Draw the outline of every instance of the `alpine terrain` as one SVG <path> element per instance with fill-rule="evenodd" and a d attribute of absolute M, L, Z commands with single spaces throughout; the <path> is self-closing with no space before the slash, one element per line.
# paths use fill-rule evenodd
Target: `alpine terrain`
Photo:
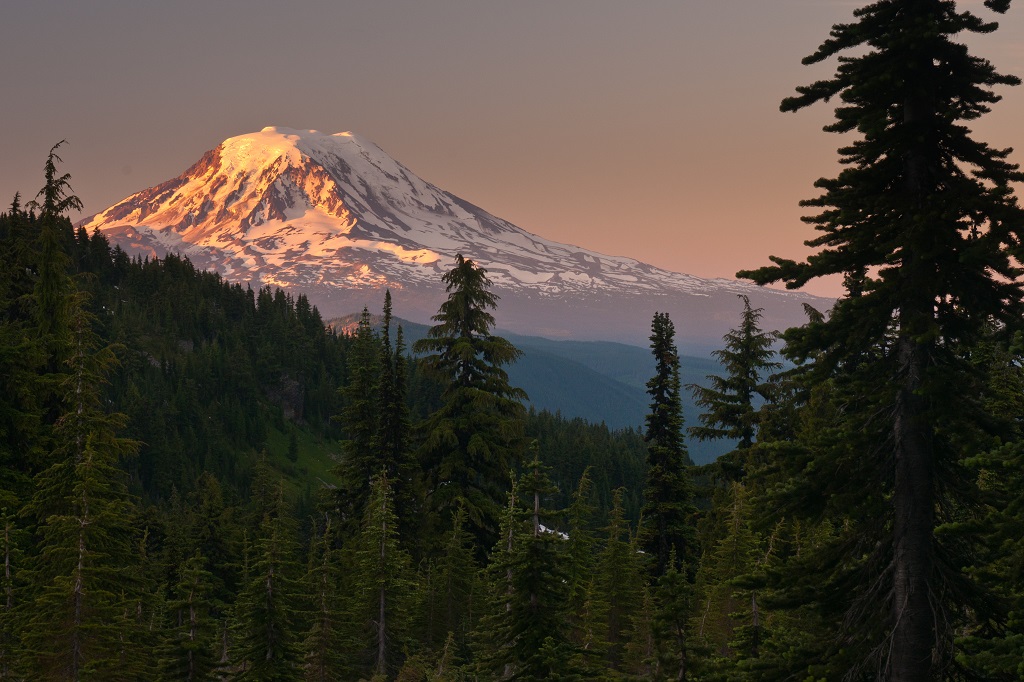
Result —
<path fill-rule="evenodd" d="M 645 344 L 654 311 L 669 312 L 676 321 L 681 343 L 691 349 L 716 348 L 723 334 L 737 322 L 740 306 L 736 294 L 747 294 L 755 306 L 764 307 L 766 328 L 782 328 L 804 322 L 804 302 L 823 311 L 831 301 L 795 292 L 773 290 L 727 279 L 705 279 L 663 270 L 629 258 L 609 256 L 538 237 L 419 178 L 369 140 L 350 132 L 333 134 L 269 126 L 259 132 L 229 138 L 176 178 L 136 193 L 82 223 L 89 232 L 96 228 L 132 255 L 162 256 L 170 251 L 186 255 L 197 267 L 217 271 L 229 280 L 267 284 L 306 294 L 328 317 L 380 306 L 385 288 L 393 289 L 396 311 L 408 318 L 427 320 L 443 298 L 441 278 L 459 252 L 485 268 L 499 297 L 499 326 L 519 332 L 557 338 L 604 339 Z M 620 205 L 624 229 L 629 229 L 627 205 Z"/>

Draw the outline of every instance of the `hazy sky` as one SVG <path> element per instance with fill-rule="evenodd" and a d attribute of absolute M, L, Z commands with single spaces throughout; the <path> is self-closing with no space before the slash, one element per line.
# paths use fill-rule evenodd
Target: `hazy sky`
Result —
<path fill-rule="evenodd" d="M 128 195 L 177 175 L 225 138 L 271 125 L 362 133 L 429 182 L 541 236 L 702 276 L 732 276 L 737 269 L 762 265 L 770 254 L 799 258 L 812 231 L 800 221 L 799 199 L 814 196 L 813 180 L 835 172 L 838 137 L 820 132 L 832 112 L 823 107 L 797 114 L 779 114 L 778 104 L 794 87 L 831 74 L 834 66 L 808 68 L 799 64 L 860 3 L 838 0 L 275 0 L 0 0 L 4 33 L 0 41 L 0 202 L 6 206 L 17 189 L 29 198 L 41 187 L 44 157 L 52 144 L 65 137 L 64 167 L 90 215 Z M 1024 75 L 1024 7 L 1014 5 L 996 34 L 971 39 L 974 50 L 1005 72 Z M 1002 90 L 1005 100 L 977 126 L 980 136 L 996 146 L 1024 147 L 1024 87 Z M 807 287 L 817 293 L 837 293 L 834 283 Z"/>

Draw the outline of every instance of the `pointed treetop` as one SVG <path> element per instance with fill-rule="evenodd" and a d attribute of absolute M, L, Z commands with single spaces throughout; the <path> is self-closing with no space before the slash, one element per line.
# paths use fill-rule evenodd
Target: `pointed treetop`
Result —
<path fill-rule="evenodd" d="M 56 163 L 63 161 L 56 151 L 61 145 L 66 144 L 66 140 L 61 140 L 51 148 L 44 166 L 44 171 L 46 183 L 29 205 L 34 208 L 39 208 L 45 217 L 52 217 L 61 215 L 71 209 L 80 211 L 83 207 L 81 200 L 76 195 L 68 194 L 70 190 L 70 174 L 66 173 L 58 177 Z M 42 204 L 36 201 L 42 196 Z"/>

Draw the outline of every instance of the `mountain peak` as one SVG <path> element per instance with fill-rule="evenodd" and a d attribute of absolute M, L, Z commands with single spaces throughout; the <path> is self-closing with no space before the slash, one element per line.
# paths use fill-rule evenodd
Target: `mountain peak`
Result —
<path fill-rule="evenodd" d="M 612 299 L 657 300 L 662 311 L 673 297 L 703 298 L 742 293 L 763 300 L 763 290 L 751 284 L 729 280 L 707 280 L 549 240 L 523 230 L 423 180 L 368 139 L 351 132 L 333 133 L 272 126 L 225 140 L 178 177 L 135 194 L 83 222 L 88 230 L 98 229 L 131 254 L 161 256 L 169 252 L 183 252 L 198 267 L 217 271 L 229 279 L 262 283 L 309 293 L 328 314 L 346 313 L 376 302 L 382 288 L 402 289 L 407 300 L 419 290 L 424 320 L 436 310 L 443 275 L 459 252 L 485 268 L 507 308 L 512 298 L 530 302 L 523 310 L 536 310 L 540 302 L 578 307 L 587 299 L 607 306 Z M 770 297 L 788 300 L 791 308 L 814 297 L 788 292 L 772 292 Z M 558 326 L 535 327 L 532 331 L 560 335 L 568 332 Z M 645 337 L 651 311 L 637 332 Z"/>

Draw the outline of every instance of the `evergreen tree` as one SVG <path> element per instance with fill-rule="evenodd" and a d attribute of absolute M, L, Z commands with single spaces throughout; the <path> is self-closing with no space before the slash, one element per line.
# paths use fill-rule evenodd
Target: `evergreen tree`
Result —
<path fill-rule="evenodd" d="M 116 360 L 111 347 L 97 348 L 97 341 L 89 326 L 89 318 L 79 305 L 72 305 L 69 373 L 62 376 L 59 390 L 64 399 L 64 410 L 54 428 L 52 464 L 36 476 L 36 491 L 27 509 L 37 519 L 40 550 L 30 579 L 37 591 L 22 634 L 35 672 L 44 676 L 77 680 L 95 676 L 111 680 L 126 675 L 129 662 L 122 656 L 124 648 L 134 645 L 127 612 L 134 613 L 133 586 L 131 578 L 134 505 L 126 487 L 126 475 L 118 466 L 119 460 L 131 454 L 138 445 L 115 434 L 124 426 L 123 415 L 104 414 L 100 388 L 104 377 Z"/>
<path fill-rule="evenodd" d="M 1011 429 L 1002 442 L 994 441 L 994 447 L 965 462 L 977 478 L 984 505 L 981 517 L 944 525 L 942 531 L 948 534 L 982 538 L 982 542 L 972 547 L 975 553 L 969 572 L 975 580 L 988 587 L 1005 607 L 1006 621 L 1001 623 L 979 619 L 959 634 L 963 650 L 962 661 L 985 679 L 1019 679 L 1024 675 L 1021 654 L 1024 649 L 1024 437 L 1024 367 L 1021 363 L 1023 333 L 1017 332 L 1010 348 L 989 341 L 976 350 L 973 362 L 986 376 L 991 391 L 984 405 L 986 412 L 1010 418 Z"/>
<path fill-rule="evenodd" d="M 544 507 L 556 491 L 548 475 L 548 468 L 541 463 L 539 446 L 535 440 L 534 455 L 519 483 L 520 499 L 529 505 L 524 511 L 526 523 L 525 532 L 519 540 L 518 552 L 513 556 L 511 580 L 512 596 L 508 613 L 513 657 L 514 679 L 567 681 L 577 679 L 572 668 L 572 646 L 568 638 L 565 609 L 568 583 L 565 576 L 564 561 L 565 541 L 556 529 L 561 512 Z"/>
<path fill-rule="evenodd" d="M 372 328 L 368 310 L 364 307 L 357 326 L 348 358 L 349 377 L 348 384 L 342 389 L 345 405 L 339 417 L 347 436 L 343 444 L 341 461 L 335 472 L 343 482 L 336 496 L 344 523 L 352 533 L 361 519 L 370 494 L 370 482 L 380 467 L 378 454 L 374 447 L 374 441 L 378 435 L 378 392 L 380 376 L 380 358 L 378 337 Z"/>
<path fill-rule="evenodd" d="M 984 419 L 974 408 L 976 385 L 955 351 L 973 344 L 992 319 L 1013 325 L 1022 317 L 1020 269 L 1011 257 L 1019 248 L 1024 214 L 1013 196 L 1011 183 L 1024 178 L 1007 154 L 973 139 L 966 123 L 981 117 L 997 99 L 992 86 L 1017 84 L 1019 79 L 997 73 L 988 61 L 972 56 L 955 37 L 993 31 L 997 26 L 950 0 L 878 0 L 856 11 L 854 22 L 836 25 L 830 36 L 805 63 L 817 63 L 840 56 L 835 76 L 801 88 L 781 106 L 790 112 L 838 96 L 843 102 L 829 131 L 859 136 L 839 150 L 845 167 L 836 178 L 818 180 L 822 195 L 803 204 L 822 210 L 808 219 L 822 234 L 807 243 L 819 251 L 802 263 L 772 257 L 776 265 L 741 274 L 763 284 L 780 280 L 795 288 L 818 276 L 842 274 L 847 290 L 827 319 L 786 335 L 794 357 L 816 354 L 820 379 L 836 371 L 850 419 L 849 426 L 871 434 L 857 445 L 872 465 L 843 473 L 844 485 L 878 501 L 856 528 L 866 560 L 831 566 L 849 573 L 844 580 L 821 580 L 842 590 L 828 596 L 846 604 L 847 633 L 835 649 L 856 650 L 862 667 L 886 679 L 924 680 L 946 675 L 953 660 L 953 637 L 962 615 L 985 607 L 963 583 L 961 567 L 969 558 L 935 532 L 953 510 L 963 513 L 972 508 L 972 486 L 958 466 L 960 437 L 983 425 Z M 824 476 L 835 476 L 827 450 L 813 468 Z M 986 0 L 984 6 L 1001 14 L 1009 8 L 1010 0 Z"/>
<path fill-rule="evenodd" d="M 102 387 L 116 362 L 115 347 L 103 345 L 93 329 L 93 320 L 67 272 L 69 260 L 59 235 L 65 210 L 82 207 L 78 197 L 69 194 L 69 174 L 57 175 L 57 144 L 51 150 L 45 166 L 46 183 L 41 192 L 41 258 L 34 296 L 37 328 L 48 354 L 53 405 L 57 413 L 48 442 L 51 449 L 46 467 L 35 476 L 35 492 L 25 511 L 36 519 L 40 548 L 29 576 L 34 595 L 23 624 L 22 637 L 31 671 L 38 675 L 68 679 L 129 677 L 142 652 L 130 650 L 139 644 L 133 627 L 132 520 L 135 510 L 119 462 L 133 453 L 138 444 L 116 435 L 124 426 L 124 415 L 105 413 Z"/>
<path fill-rule="evenodd" d="M 672 554 L 687 566 L 686 572 L 693 575 L 698 554 L 694 521 L 697 512 L 693 502 L 693 487 L 686 467 L 691 464 L 683 439 L 682 428 L 683 424 L 678 353 L 674 341 L 674 326 L 667 313 L 656 313 L 652 322 L 651 347 L 655 359 L 656 374 L 646 385 L 652 400 L 651 410 L 646 419 L 645 439 L 648 446 L 648 473 L 644 496 L 643 520 L 643 547 L 652 556 L 654 576 L 661 576 L 668 568 L 668 559 Z"/>
<path fill-rule="evenodd" d="M 429 575 L 425 581 L 428 585 L 428 593 L 425 605 L 427 612 L 424 619 L 425 641 L 433 647 L 439 648 L 447 642 L 453 655 L 463 651 L 468 643 L 468 636 L 474 625 L 476 613 L 480 608 L 475 602 L 482 597 L 473 536 L 466 528 L 466 513 L 460 506 L 453 518 L 453 526 L 445 536 L 440 555 L 430 564 Z"/>
<path fill-rule="evenodd" d="M 20 528 L 16 520 L 16 516 L 5 508 L 0 509 L 0 557 L 3 567 L 0 577 L 0 680 L 12 680 L 21 679 L 22 651 L 21 642 L 21 619 L 23 615 L 17 607 L 22 591 L 22 582 L 19 574 L 24 568 L 23 559 L 24 555 L 25 531 Z"/>
<path fill-rule="evenodd" d="M 63 214 L 72 209 L 81 210 L 82 206 L 81 200 L 74 194 L 70 194 L 70 173 L 58 174 L 56 163 L 62 161 L 55 151 L 66 142 L 62 140 L 51 148 L 44 167 L 45 184 L 30 205 L 40 210 L 40 227 L 38 247 L 40 251 L 37 281 L 34 294 L 37 326 L 51 356 L 51 368 L 55 368 L 66 359 L 69 324 L 74 305 L 70 296 L 72 286 L 68 275 L 71 259 L 64 250 L 61 229 Z"/>
<path fill-rule="evenodd" d="M 521 353 L 511 343 L 490 333 L 495 321 L 489 310 L 496 307 L 497 296 L 489 291 L 490 282 L 482 268 L 458 254 L 455 267 L 443 276 L 448 298 L 441 306 L 427 337 L 413 344 L 417 353 L 430 353 L 422 362 L 445 383 L 442 407 L 430 416 L 424 426 L 425 439 L 420 452 L 427 480 L 428 503 L 431 510 L 449 520 L 460 504 L 464 505 L 469 522 L 476 533 L 481 547 L 492 546 L 496 535 L 496 519 L 501 497 L 508 488 L 508 470 L 519 460 L 525 392 L 511 386 L 503 366 L 516 360 Z"/>
<path fill-rule="evenodd" d="M 737 588 L 735 580 L 754 572 L 760 548 L 759 538 L 751 525 L 751 509 L 748 490 L 742 483 L 734 482 L 729 485 L 729 505 L 726 511 L 726 531 L 703 561 L 698 577 L 702 598 L 700 613 L 697 618 L 697 636 L 711 653 L 712 659 L 717 659 L 717 667 L 724 667 L 731 664 L 737 653 L 732 646 L 737 629 L 753 622 L 754 603 L 751 593 Z"/>
<path fill-rule="evenodd" d="M 392 304 L 390 290 L 386 291 L 380 337 L 380 372 L 377 412 L 378 416 L 377 429 L 370 444 L 377 457 L 377 465 L 384 470 L 391 484 L 396 516 L 398 520 L 400 534 L 406 543 L 415 540 L 417 512 L 413 487 L 417 478 L 418 468 L 410 444 L 410 416 L 407 404 L 407 372 L 403 331 L 400 325 L 397 329 L 395 344 L 391 344 Z"/>
<path fill-rule="evenodd" d="M 565 609 L 568 589 L 563 560 L 565 539 L 552 530 L 560 513 L 544 507 L 554 489 L 535 452 L 533 460 L 509 497 L 510 503 L 501 530 L 502 536 L 498 543 L 489 571 L 491 582 L 489 613 L 482 621 L 478 632 L 484 641 L 479 662 L 488 675 L 501 679 L 534 680 L 563 680 L 578 679 L 573 670 L 572 647 L 569 641 Z"/>
<path fill-rule="evenodd" d="M 643 604 L 650 614 L 650 625 L 643 624 L 651 630 L 656 653 L 657 670 L 661 678 L 672 680 L 700 679 L 692 674 L 692 653 L 690 620 L 692 615 L 695 590 L 693 579 L 684 566 L 672 557 L 666 570 L 648 592 L 653 592 L 656 597 L 653 605 Z M 634 630 L 644 631 L 636 626 L 642 622 L 642 613 L 634 618 Z M 634 639 L 638 633 L 634 631 Z"/>
<path fill-rule="evenodd" d="M 573 648 L 569 640 L 565 609 L 568 586 L 564 565 L 565 540 L 552 529 L 560 513 L 545 507 L 554 489 L 535 449 L 535 456 L 520 481 L 514 481 L 502 519 L 500 537 L 485 572 L 488 586 L 485 610 L 474 634 L 474 668 L 483 679 L 519 680 L 558 680 L 579 679 L 574 669 Z"/>
<path fill-rule="evenodd" d="M 337 553 L 332 546 L 330 515 L 326 515 L 323 532 L 313 547 L 310 570 L 305 578 L 311 606 L 312 626 L 304 641 L 305 663 L 305 681 L 310 682 L 327 682 L 341 679 L 344 668 L 343 649 L 341 645 L 344 629 L 344 613 L 340 603 L 341 568 L 337 559 Z"/>
<path fill-rule="evenodd" d="M 571 639 L 575 647 L 592 655 L 598 645 L 593 604 L 593 585 L 597 541 L 591 528 L 595 511 L 591 499 L 593 488 L 589 468 L 584 470 L 567 511 L 568 535 L 565 554 L 568 593 L 567 602 Z"/>
<path fill-rule="evenodd" d="M 206 559 L 198 551 L 181 565 L 171 599 L 167 604 L 170 616 L 170 625 L 165 642 L 160 651 L 160 666 L 165 679 L 192 682 L 209 679 L 217 664 L 217 647 L 218 623 L 214 620 L 212 596 L 212 575 L 206 566 Z"/>
<path fill-rule="evenodd" d="M 625 649 L 633 623 L 640 616 L 646 584 L 641 555 L 629 536 L 629 529 L 623 514 L 621 489 L 615 491 L 608 527 L 605 529 L 607 536 L 595 568 L 592 609 L 600 615 L 603 627 L 598 639 L 606 650 L 605 662 L 609 670 L 622 672 L 624 668 Z"/>
<path fill-rule="evenodd" d="M 358 539 L 354 566 L 355 576 L 349 620 L 355 631 L 353 635 L 355 661 L 364 674 L 368 672 L 374 676 L 388 677 L 394 674 L 402 662 L 405 642 L 415 606 L 413 599 L 415 584 L 409 555 L 400 546 L 390 482 L 382 470 L 372 481 L 371 492 Z"/>
<path fill-rule="evenodd" d="M 773 360 L 775 353 L 772 347 L 777 337 L 776 333 L 762 331 L 758 325 L 764 309 L 752 309 L 748 297 L 740 295 L 744 305 L 740 326 L 724 335 L 724 348 L 712 352 L 725 369 L 725 376 L 707 376 L 711 384 L 708 388 L 693 384 L 688 385 L 694 396 L 696 404 L 707 410 L 700 415 L 701 425 L 689 428 L 689 433 L 702 440 L 725 438 L 738 439 L 738 450 L 745 451 L 752 447 L 757 437 L 760 415 L 757 399 L 771 400 L 771 385 L 763 374 L 782 366 Z"/>
<path fill-rule="evenodd" d="M 4 382 L 4 389 L 0 395 L 0 505 L 16 511 L 31 494 L 31 477 L 42 458 L 40 437 L 43 424 L 44 385 L 39 374 L 47 362 L 44 348 L 38 334 L 36 320 L 29 307 L 35 285 L 32 273 L 38 269 L 38 259 L 33 245 L 38 239 L 32 234 L 27 215 L 20 211 L 19 198 L 17 194 L 9 214 L 0 216 L 0 249 L 5 255 L 0 261 L 0 374 Z"/>
<path fill-rule="evenodd" d="M 249 565 L 242 589 L 235 604 L 235 623 L 236 637 L 234 658 L 240 669 L 237 679 L 281 682 L 301 679 L 301 658 L 297 641 L 297 622 L 300 592 L 296 580 L 297 567 L 293 522 L 283 494 L 283 483 L 279 483 L 261 521 L 253 559 Z"/>

